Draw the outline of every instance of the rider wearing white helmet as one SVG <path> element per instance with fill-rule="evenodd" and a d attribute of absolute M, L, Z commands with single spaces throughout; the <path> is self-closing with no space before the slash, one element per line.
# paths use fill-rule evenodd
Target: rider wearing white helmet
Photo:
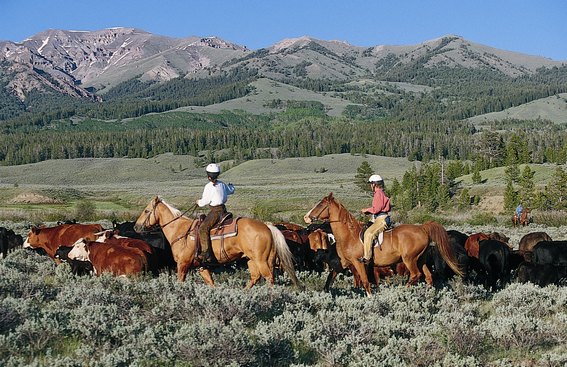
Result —
<path fill-rule="evenodd" d="M 390 199 L 384 194 L 384 182 L 381 176 L 373 173 L 368 180 L 374 193 L 371 207 L 361 209 L 362 214 L 371 214 L 373 223 L 364 233 L 364 256 L 358 259 L 360 262 L 367 263 L 369 262 L 372 254 L 372 246 L 374 238 L 381 232 L 383 232 L 386 227 L 386 221 L 389 215 L 391 208 Z"/>
<path fill-rule="evenodd" d="M 210 263 L 215 261 L 214 255 L 212 249 L 210 235 L 210 231 L 218 222 L 226 212 L 225 204 L 229 195 L 234 193 L 234 187 L 230 182 L 228 185 L 218 179 L 220 172 L 220 168 L 216 163 L 211 163 L 206 167 L 206 171 L 209 182 L 205 185 L 201 199 L 196 202 L 199 207 L 209 206 L 210 210 L 199 228 L 199 232 L 201 247 L 201 252 L 198 257 L 198 262 Z"/>

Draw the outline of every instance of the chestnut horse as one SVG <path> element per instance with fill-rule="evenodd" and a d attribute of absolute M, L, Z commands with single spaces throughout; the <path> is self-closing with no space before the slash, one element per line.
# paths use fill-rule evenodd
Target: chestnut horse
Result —
<path fill-rule="evenodd" d="M 512 218 L 512 222 L 514 227 L 521 225 L 522 226 L 527 226 L 529 223 L 529 217 L 528 217 L 530 210 L 529 208 L 525 208 L 521 213 L 519 218 L 515 212 Z"/>
<path fill-rule="evenodd" d="M 390 231 L 385 232 L 383 241 L 379 248 L 373 248 L 373 267 L 389 266 L 402 261 L 409 271 L 410 277 L 407 285 L 409 286 L 415 283 L 420 279 L 422 274 L 417 263 L 418 259 L 425 251 L 431 241 L 435 241 L 443 258 L 455 273 L 462 277 L 462 272 L 459 268 L 455 259 L 455 255 L 450 245 L 447 233 L 443 226 L 435 222 L 430 222 L 420 225 L 402 224 Z M 371 292 L 365 265 L 356 260 L 363 255 L 363 245 L 360 239 L 360 232 L 363 225 L 340 203 L 330 194 L 325 197 L 304 216 L 304 220 L 309 224 L 313 220 L 318 219 L 329 222 L 336 241 L 336 247 L 343 269 L 352 265 L 360 276 L 362 285 L 369 297 Z M 425 264 L 422 269 L 425 274 L 427 283 L 432 285 L 431 273 Z M 337 275 L 331 273 L 332 279 Z"/>
<path fill-rule="evenodd" d="M 291 253 L 281 232 L 275 227 L 252 218 L 241 217 L 238 221 L 238 232 L 235 236 L 212 240 L 212 249 L 219 264 L 226 264 L 246 256 L 251 278 L 246 287 L 251 288 L 262 276 L 270 285 L 274 285 L 273 267 L 277 255 L 281 264 L 296 286 L 300 285 L 295 273 Z M 179 281 L 184 281 L 190 267 L 199 265 L 195 258 L 197 254 L 197 247 L 196 240 L 189 234 L 196 224 L 197 220 L 183 215 L 180 211 L 156 196 L 150 202 L 143 211 L 135 223 L 134 229 L 139 232 L 157 225 L 160 226 L 171 247 L 173 257 L 177 264 L 177 276 Z M 200 274 L 207 284 L 215 286 L 209 269 L 199 268 Z"/>

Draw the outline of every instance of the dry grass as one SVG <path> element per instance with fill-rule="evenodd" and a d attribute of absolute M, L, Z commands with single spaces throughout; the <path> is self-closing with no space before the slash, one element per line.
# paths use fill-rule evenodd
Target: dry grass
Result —
<path fill-rule="evenodd" d="M 0 219 L 28 220 L 35 222 L 44 218 L 70 219 L 78 202 L 86 199 L 95 203 L 99 217 L 104 216 L 135 219 L 136 215 L 154 195 L 159 195 L 181 210 L 188 209 L 200 195 L 206 181 L 203 168 L 196 165 L 194 157 L 167 154 L 148 159 L 86 159 L 49 161 L 21 166 L 0 167 Z M 403 174 L 415 164 L 404 158 L 397 158 L 342 154 L 319 157 L 291 158 L 278 160 L 266 159 L 248 161 L 230 168 L 233 163 L 225 162 L 221 179 L 235 184 L 238 193 L 229 198 L 228 209 L 238 215 L 250 215 L 254 212 L 270 213 L 272 219 L 300 221 L 303 215 L 324 196 L 331 192 L 349 209 L 354 213 L 360 208 L 367 205 L 371 199 L 354 185 L 354 178 L 358 167 L 367 160 L 375 172 L 385 177 L 388 186 L 394 178 L 401 180 Z M 474 213 L 446 215 L 452 219 L 462 217 L 466 219 L 484 212 L 495 214 L 501 223 L 508 225 L 508 217 L 502 213 L 504 184 L 502 168 L 481 172 L 485 182 L 474 186 L 467 176 L 460 178 L 460 186 L 469 188 L 472 195 L 479 195 L 482 199 Z M 553 170 L 553 166 L 531 165 L 536 172 L 534 180 L 538 185 L 544 184 Z M 24 197 L 43 198 L 40 202 L 23 202 L 16 199 Z"/>

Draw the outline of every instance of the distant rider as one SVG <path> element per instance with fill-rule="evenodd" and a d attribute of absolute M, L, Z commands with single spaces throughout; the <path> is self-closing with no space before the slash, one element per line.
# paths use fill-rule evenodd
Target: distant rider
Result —
<path fill-rule="evenodd" d="M 516 208 L 515 210 L 517 218 L 518 218 L 518 220 L 520 219 L 523 209 L 523 207 L 521 203 L 519 203 L 519 204 Z"/>
<path fill-rule="evenodd" d="M 201 247 L 201 252 L 197 258 L 198 262 L 211 263 L 215 261 L 215 259 L 211 245 L 210 230 L 219 222 L 226 212 L 225 204 L 229 195 L 234 194 L 234 187 L 230 182 L 228 185 L 218 179 L 220 172 L 220 168 L 216 163 L 211 163 L 206 168 L 207 177 L 209 182 L 205 185 L 201 199 L 195 201 L 199 207 L 209 206 L 210 210 L 199 228 L 199 232 Z"/>
<path fill-rule="evenodd" d="M 372 216 L 371 221 L 375 222 L 364 232 L 364 255 L 357 260 L 366 264 L 368 264 L 372 255 L 372 247 L 374 238 L 386 228 L 389 215 L 391 208 L 390 200 L 384 192 L 384 181 L 380 175 L 374 174 L 368 180 L 374 193 L 371 207 L 365 208 L 360 211 L 364 214 L 371 214 Z"/>

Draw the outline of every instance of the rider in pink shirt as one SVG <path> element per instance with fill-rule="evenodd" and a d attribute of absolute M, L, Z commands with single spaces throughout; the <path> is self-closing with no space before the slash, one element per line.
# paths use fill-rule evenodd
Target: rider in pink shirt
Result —
<path fill-rule="evenodd" d="M 389 215 L 391 208 L 390 199 L 384 194 L 384 183 L 382 177 L 379 175 L 372 175 L 369 179 L 374 194 L 371 207 L 361 209 L 362 214 L 371 214 L 373 223 L 364 233 L 364 256 L 358 259 L 360 262 L 367 263 L 369 262 L 372 254 L 372 246 L 374 238 L 381 232 L 383 232 L 387 225 L 386 221 Z"/>

